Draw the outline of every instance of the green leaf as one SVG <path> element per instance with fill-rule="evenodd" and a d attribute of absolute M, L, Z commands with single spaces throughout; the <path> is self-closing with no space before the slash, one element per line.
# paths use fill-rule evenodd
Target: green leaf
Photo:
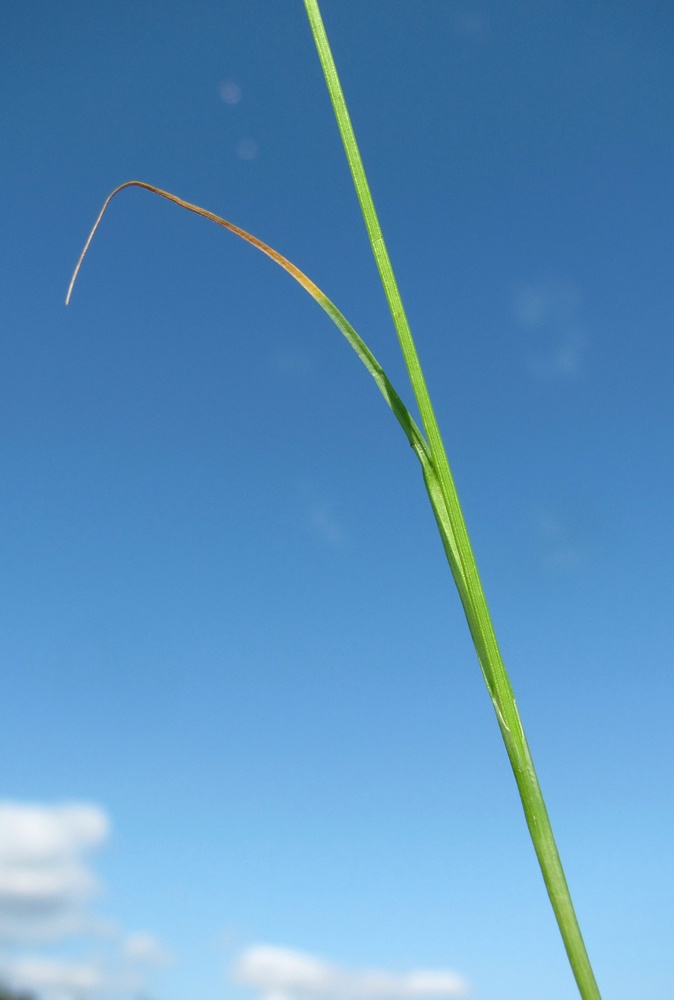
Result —
<path fill-rule="evenodd" d="M 375 260 L 389 306 L 423 424 L 435 477 L 432 487 L 439 488 L 442 497 L 432 500 L 446 552 L 445 536 L 451 537 L 454 547 L 448 557 L 480 664 L 518 787 L 528 827 L 571 966 L 583 1000 L 601 1000 L 574 909 L 545 804 L 507 672 L 499 649 L 464 518 L 416 348 L 407 319 L 372 197 L 337 71 L 321 16 L 317 0 L 305 0 L 305 6 Z"/>

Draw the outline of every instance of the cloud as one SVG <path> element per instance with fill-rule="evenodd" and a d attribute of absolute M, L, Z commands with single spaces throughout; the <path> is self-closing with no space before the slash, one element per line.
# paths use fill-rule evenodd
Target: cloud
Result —
<path fill-rule="evenodd" d="M 326 491 L 310 477 L 306 477 L 297 482 L 297 489 L 304 514 L 306 528 L 314 538 L 331 548 L 340 549 L 348 539 L 348 533 L 336 511 L 336 504 L 326 497 Z"/>
<path fill-rule="evenodd" d="M 18 959 L 5 966 L 5 973 L 12 987 L 37 993 L 46 1000 L 70 1000 L 74 996 L 83 997 L 100 991 L 104 984 L 104 977 L 100 970 L 94 963 L 66 961 L 48 958 L 30 956 Z"/>
<path fill-rule="evenodd" d="M 106 815 L 99 807 L 90 805 L 63 805 L 51 807 L 4 802 L 0 802 L 0 863 L 52 861 L 98 845 L 107 839 L 109 827 Z"/>
<path fill-rule="evenodd" d="M 582 299 L 579 289 L 573 285 L 555 281 L 548 281 L 524 285 L 518 289 L 513 298 L 513 308 L 517 322 L 529 335 L 532 345 L 527 358 L 527 366 L 533 377 L 539 380 L 575 377 L 581 373 L 585 344 L 585 334 L 577 318 Z"/>
<path fill-rule="evenodd" d="M 229 80 L 223 82 L 220 86 L 219 91 L 221 100 L 228 105 L 235 105 L 240 103 L 242 99 L 242 91 L 240 86 L 236 82 Z"/>
<path fill-rule="evenodd" d="M 297 379 L 301 379 L 312 373 L 314 367 L 309 356 L 305 353 L 286 348 L 279 348 L 269 352 L 266 359 L 269 370 L 276 375 Z"/>
<path fill-rule="evenodd" d="M 156 937 L 146 932 L 136 932 L 128 937 L 124 942 L 123 947 L 124 956 L 132 963 L 136 965 L 145 965 L 161 967 L 170 963 L 171 955 L 159 941 Z"/>
<path fill-rule="evenodd" d="M 466 39 L 473 42 L 483 42 L 489 33 L 489 21 L 484 11 L 480 10 L 473 6 L 464 6 L 463 9 L 458 9 L 454 10 L 453 15 L 454 26 L 458 33 Z"/>
<path fill-rule="evenodd" d="M 314 956 L 287 948 L 265 945 L 257 945 L 247 949 L 239 958 L 233 970 L 234 978 L 243 985 L 258 989 L 264 1000 L 415 1000 L 419 998 L 462 998 L 468 995 L 467 982 L 460 976 L 451 970 L 417 970 L 401 973 L 370 969 L 351 969 L 334 965 Z"/>
<path fill-rule="evenodd" d="M 0 978 L 19 990 L 26 990 L 44 1000 L 85 1000 L 107 996 L 132 996 L 144 991 L 149 969 L 167 964 L 171 956 L 155 936 L 143 931 L 127 934 L 113 924 L 95 917 L 90 902 L 102 889 L 90 866 L 89 853 L 107 842 L 110 826 L 105 811 L 92 804 L 42 805 L 0 801 L 0 943 L 3 947 Z M 94 948 L 96 957 L 73 960 L 73 947 L 86 953 Z M 39 953 L 29 954 L 18 952 L 27 945 L 40 945 Z M 43 952 L 46 944 L 50 944 L 49 953 Z"/>
<path fill-rule="evenodd" d="M 309 512 L 309 519 L 312 530 L 325 542 L 332 546 L 340 546 L 345 539 L 345 531 L 336 518 L 329 505 L 322 503 L 315 503 L 311 505 Z"/>
<path fill-rule="evenodd" d="M 257 158 L 259 151 L 258 144 L 253 140 L 249 138 L 245 138 L 238 141 L 235 146 L 235 153 L 238 158 L 245 161 L 251 161 Z"/>
<path fill-rule="evenodd" d="M 107 817 L 100 808 L 90 805 L 70 805 L 44 806 L 2 802 L 0 806 L 0 939 L 23 940 L 60 937 L 81 927 L 85 920 L 86 903 L 98 892 L 98 883 L 85 862 L 86 853 L 107 840 L 109 829 Z"/>
<path fill-rule="evenodd" d="M 562 519 L 555 513 L 549 510 L 539 510 L 536 515 L 535 524 L 541 560 L 544 567 L 549 570 L 565 572 L 578 569 L 586 560 L 586 550 L 573 535 Z"/>
<path fill-rule="evenodd" d="M 113 997 L 118 1000 L 123 997 L 135 997 L 147 991 L 147 966 L 164 967 L 170 960 L 170 955 L 155 937 L 142 931 L 128 937 L 122 946 L 106 950 L 97 944 L 94 958 L 86 955 L 78 960 L 57 955 L 24 954 L 3 960 L 0 966 L 0 978 L 18 991 L 25 991 L 44 1000 L 98 1000 L 105 997 Z"/>

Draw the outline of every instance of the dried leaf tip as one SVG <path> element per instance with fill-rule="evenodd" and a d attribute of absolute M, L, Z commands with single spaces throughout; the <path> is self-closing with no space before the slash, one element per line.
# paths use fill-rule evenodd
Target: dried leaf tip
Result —
<path fill-rule="evenodd" d="M 93 226 L 78 260 L 73 273 L 67 292 L 65 303 L 66 307 L 69 304 L 75 282 L 94 235 L 112 198 L 122 189 L 131 186 L 150 187 L 143 182 L 135 181 L 128 181 L 114 189 L 105 201 Z"/>

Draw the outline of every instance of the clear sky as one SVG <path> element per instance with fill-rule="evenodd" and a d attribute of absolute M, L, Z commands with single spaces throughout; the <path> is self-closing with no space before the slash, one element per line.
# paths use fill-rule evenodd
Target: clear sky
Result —
<path fill-rule="evenodd" d="M 233 237 L 145 192 L 128 190 L 114 203 L 81 273 L 70 308 L 62 305 L 71 270 L 105 195 L 120 182 L 141 178 L 219 213 L 281 250 L 324 289 L 368 342 L 407 401 L 410 396 L 301 1 L 6 0 L 0 11 L 0 223 L 3 235 L 0 274 L 0 975 L 54 1000 L 144 996 L 156 1000 L 449 1000 L 570 1000 L 576 995 L 490 706 L 412 452 L 361 365 L 315 303 L 269 261 Z M 590 954 L 605 1000 L 670 1000 L 674 996 L 673 701 L 674 9 L 666 2 L 323 0 L 322 9 L 409 317 L 412 323 Z"/>

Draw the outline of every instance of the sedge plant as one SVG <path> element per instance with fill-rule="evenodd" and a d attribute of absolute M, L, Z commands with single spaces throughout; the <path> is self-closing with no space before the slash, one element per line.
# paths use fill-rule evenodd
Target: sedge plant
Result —
<path fill-rule="evenodd" d="M 120 185 L 106 199 L 78 261 L 67 294 L 67 304 L 84 257 L 111 200 L 125 188 L 140 187 L 213 222 L 250 243 L 290 274 L 325 310 L 365 366 L 397 420 L 420 463 L 423 480 L 480 665 L 517 786 L 532 842 L 577 986 L 582 1000 L 602 1000 L 600 995 L 574 909 L 555 839 L 511 684 L 499 648 L 456 489 L 412 334 L 409 326 L 380 225 L 317 0 L 303 0 L 371 246 L 410 379 L 422 426 L 418 426 L 373 353 L 336 306 L 302 271 L 280 253 L 251 234 L 215 214 L 148 183 L 133 180 Z"/>

